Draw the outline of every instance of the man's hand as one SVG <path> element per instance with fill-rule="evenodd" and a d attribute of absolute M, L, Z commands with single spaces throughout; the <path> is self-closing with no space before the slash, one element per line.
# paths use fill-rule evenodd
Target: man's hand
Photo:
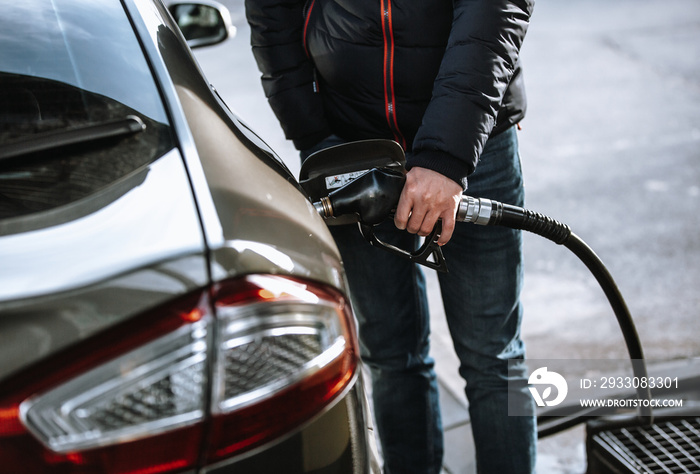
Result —
<path fill-rule="evenodd" d="M 450 239 L 454 230 L 456 213 L 461 199 L 462 187 L 451 179 L 437 172 L 425 168 L 415 167 L 406 174 L 406 182 L 400 197 L 394 220 L 397 228 L 422 236 L 428 236 L 433 229 L 438 219 L 442 219 L 442 231 L 438 241 L 438 245 L 445 245 Z"/>

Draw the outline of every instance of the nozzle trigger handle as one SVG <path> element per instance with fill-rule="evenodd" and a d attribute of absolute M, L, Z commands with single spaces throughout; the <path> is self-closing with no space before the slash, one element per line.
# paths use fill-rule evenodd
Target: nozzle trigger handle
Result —
<path fill-rule="evenodd" d="M 411 251 L 406 250 L 384 242 L 377 237 L 374 232 L 374 226 L 361 222 L 358 223 L 360 232 L 367 241 L 372 245 L 383 249 L 397 255 L 408 259 L 415 263 L 423 265 L 441 272 L 448 272 L 446 262 L 441 247 L 436 243 L 441 233 L 441 221 L 438 221 L 430 235 L 426 237 L 424 242 L 418 249 Z"/>

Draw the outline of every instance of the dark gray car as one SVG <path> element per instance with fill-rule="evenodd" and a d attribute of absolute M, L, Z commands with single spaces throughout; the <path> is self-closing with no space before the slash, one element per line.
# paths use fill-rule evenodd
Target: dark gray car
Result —
<path fill-rule="evenodd" d="M 178 27 L 160 0 L 28 0 L 3 4 L 0 20 L 0 473 L 165 473 L 178 472 L 365 473 L 374 465 L 361 379 L 355 329 L 339 255 L 323 221 L 280 159 L 226 107 L 202 75 Z M 209 2 L 174 9 L 194 47 L 226 40 L 226 12 Z"/>

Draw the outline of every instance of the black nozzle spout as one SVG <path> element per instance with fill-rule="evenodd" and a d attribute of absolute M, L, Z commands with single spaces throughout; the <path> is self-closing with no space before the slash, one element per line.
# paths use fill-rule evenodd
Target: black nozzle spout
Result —
<path fill-rule="evenodd" d="M 382 222 L 392 215 L 395 210 L 405 182 L 404 174 L 396 170 L 373 168 L 346 185 L 330 193 L 328 197 L 332 210 L 332 215 L 338 217 L 349 214 L 357 214 L 361 222 L 370 225 L 376 225 Z"/>

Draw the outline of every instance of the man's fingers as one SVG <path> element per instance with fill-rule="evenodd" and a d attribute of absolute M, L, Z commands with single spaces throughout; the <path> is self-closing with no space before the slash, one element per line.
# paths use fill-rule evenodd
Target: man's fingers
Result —
<path fill-rule="evenodd" d="M 413 208 L 407 224 L 406 229 L 409 233 L 416 234 L 423 236 L 428 235 L 432 229 L 431 223 L 431 217 L 429 213 L 427 213 L 425 207 L 416 205 Z M 432 217 L 432 222 L 434 223 L 436 219 Z"/>
<path fill-rule="evenodd" d="M 454 231 L 456 221 L 453 215 L 451 218 L 442 218 L 442 227 L 441 231 L 440 236 L 437 243 L 441 246 L 446 244 L 451 238 Z"/>
<path fill-rule="evenodd" d="M 398 229 L 403 230 L 407 228 L 408 222 L 411 215 L 412 207 L 413 207 L 411 199 L 402 192 L 397 207 L 394 218 L 395 225 Z"/>
<path fill-rule="evenodd" d="M 450 240 L 454 229 L 455 216 L 461 195 L 462 188 L 457 183 L 434 171 L 417 167 L 408 172 L 406 182 L 398 203 L 394 220 L 397 228 L 425 237 L 431 233 L 438 220 L 442 219 L 443 228 L 438 243 L 443 246 Z"/>
<path fill-rule="evenodd" d="M 432 212 L 427 212 L 429 213 L 424 213 L 423 217 L 420 222 L 416 219 L 415 225 L 416 231 L 414 232 L 423 237 L 428 236 L 433 230 L 439 218 L 439 215 Z M 409 232 L 411 227 L 410 226 L 411 222 L 409 222 Z"/>
<path fill-rule="evenodd" d="M 422 219 L 415 213 L 411 213 L 407 224 L 404 229 L 410 233 L 416 234 L 422 237 L 426 237 L 430 235 L 438 223 L 439 218 L 429 213 L 424 214 Z M 451 218 L 441 218 L 441 227 L 440 236 L 437 242 L 441 246 L 446 244 L 451 238 L 454 231 L 456 222 L 453 215 Z"/>

